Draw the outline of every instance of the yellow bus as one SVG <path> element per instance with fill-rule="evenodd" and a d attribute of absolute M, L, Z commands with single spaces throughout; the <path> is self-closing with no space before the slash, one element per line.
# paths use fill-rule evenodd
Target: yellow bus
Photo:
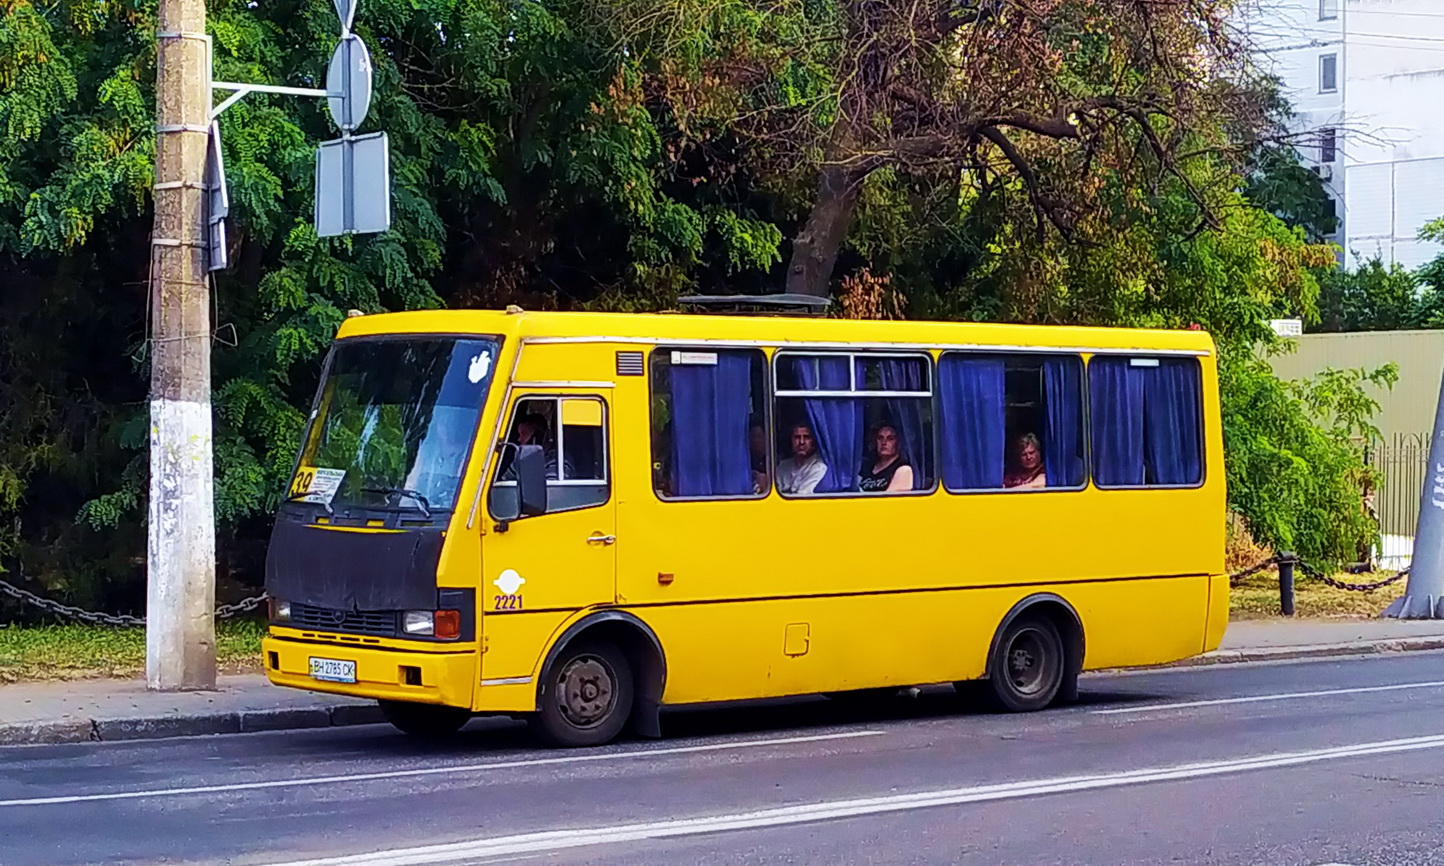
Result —
<path fill-rule="evenodd" d="M 662 706 L 817 693 L 844 696 L 932 683 L 971 683 L 1002 710 L 1031 711 L 1075 697 L 1079 671 L 1166 663 L 1216 648 L 1228 623 L 1228 582 L 1224 572 L 1225 480 L 1213 340 L 1203 332 L 803 318 L 507 311 L 430 311 L 348 317 L 328 355 L 288 497 L 279 509 L 266 563 L 271 612 L 264 653 L 269 680 L 278 685 L 377 699 L 394 726 L 419 736 L 453 732 L 474 714 L 515 714 L 553 745 L 599 745 L 625 731 L 657 737 Z"/>

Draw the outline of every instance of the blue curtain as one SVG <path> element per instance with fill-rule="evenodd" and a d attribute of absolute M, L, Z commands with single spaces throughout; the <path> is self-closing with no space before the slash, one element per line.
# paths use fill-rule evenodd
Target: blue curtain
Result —
<path fill-rule="evenodd" d="M 862 458 L 863 405 L 858 398 L 810 398 L 803 401 L 820 454 L 828 470 L 816 489 L 816 493 L 854 492 L 858 490 L 858 472 Z M 822 357 L 790 358 L 804 390 L 847 391 L 851 386 L 847 357 Z"/>
<path fill-rule="evenodd" d="M 750 459 L 748 422 L 751 406 L 751 356 L 745 353 L 718 352 L 716 365 L 675 365 L 671 367 L 672 405 L 673 496 L 726 496 L 751 494 L 753 489 Z"/>
<path fill-rule="evenodd" d="M 1144 392 L 1144 368 L 1131 366 L 1126 358 L 1094 357 L 1088 366 L 1091 398 L 1093 455 L 1095 467 L 1095 479 L 1099 485 L 1114 486 L 1142 485 L 1144 481 L 1144 435 L 1143 414 Z"/>
<path fill-rule="evenodd" d="M 998 358 L 943 355 L 938 367 L 940 406 L 939 428 L 942 432 L 941 468 L 944 485 L 951 490 L 999 489 L 1003 486 L 1005 447 L 1004 361 Z"/>
<path fill-rule="evenodd" d="M 896 427 L 900 440 L 901 454 L 913 469 L 914 489 L 930 488 L 933 475 L 931 444 L 924 425 L 924 409 L 927 398 L 886 398 L 887 419 Z M 911 359 L 884 358 L 877 360 L 881 373 L 882 386 L 887 390 L 900 391 L 925 391 L 923 361 Z M 858 375 L 861 381 L 862 372 L 860 361 Z"/>
<path fill-rule="evenodd" d="M 1151 473 L 1147 483 L 1161 485 L 1191 485 L 1201 481 L 1200 403 L 1201 389 L 1198 364 L 1192 360 L 1161 359 L 1158 367 L 1146 369 L 1144 396 L 1144 417 L 1147 458 Z"/>
<path fill-rule="evenodd" d="M 1045 358 L 1043 365 L 1046 419 L 1043 441 L 1045 475 L 1048 487 L 1073 487 L 1083 484 L 1083 475 L 1081 363 L 1075 358 L 1055 357 Z"/>

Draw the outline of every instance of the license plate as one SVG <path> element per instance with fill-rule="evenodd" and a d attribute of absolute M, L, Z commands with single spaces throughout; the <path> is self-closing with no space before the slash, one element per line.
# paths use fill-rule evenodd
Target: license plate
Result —
<path fill-rule="evenodd" d="M 309 657 L 310 676 L 314 679 L 333 682 L 356 683 L 356 661 L 338 660 L 314 657 Z"/>

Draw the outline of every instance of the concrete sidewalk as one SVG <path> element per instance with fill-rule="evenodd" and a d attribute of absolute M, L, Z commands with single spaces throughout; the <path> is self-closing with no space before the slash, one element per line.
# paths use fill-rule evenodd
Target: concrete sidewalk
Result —
<path fill-rule="evenodd" d="M 96 680 L 0 685 L 0 745 L 105 741 L 366 724 L 383 721 L 374 702 L 272 687 L 261 674 L 222 677 L 217 692 L 150 693 L 141 680 Z M 1180 664 L 1213 664 L 1438 649 L 1444 649 L 1444 621 L 1343 620 L 1269 620 L 1232 622 L 1220 649 Z"/>
<path fill-rule="evenodd" d="M 1444 649 L 1444 620 L 1344 619 L 1272 619 L 1232 621 L 1218 650 L 1184 661 L 1179 664 L 1209 664 Z"/>
<path fill-rule="evenodd" d="M 221 676 L 216 692 L 150 693 L 141 679 L 119 680 L 101 679 L 0 685 L 0 745 L 126 740 L 207 734 L 235 733 L 373 723 L 383 721 L 374 701 L 337 697 L 271 686 L 262 674 Z"/>

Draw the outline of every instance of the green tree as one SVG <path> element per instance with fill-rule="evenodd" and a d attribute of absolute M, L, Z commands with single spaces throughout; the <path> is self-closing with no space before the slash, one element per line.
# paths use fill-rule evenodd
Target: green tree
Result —
<path fill-rule="evenodd" d="M 1286 225 L 1301 227 L 1310 243 L 1321 243 L 1337 231 L 1339 223 L 1334 200 L 1328 195 L 1318 174 L 1302 164 L 1291 142 L 1285 141 L 1263 144 L 1254 158 L 1244 191 L 1250 200 L 1281 219 Z"/>
<path fill-rule="evenodd" d="M 1426 318 L 1415 275 L 1396 263 L 1385 266 L 1380 257 L 1376 256 L 1366 261 L 1357 261 L 1354 269 L 1329 268 L 1320 276 L 1319 322 L 1312 330 L 1324 332 L 1346 332 L 1408 329 L 1422 326 Z"/>
<path fill-rule="evenodd" d="M 1418 301 L 1417 326 L 1431 329 L 1444 328 L 1444 254 L 1440 254 L 1416 270 L 1416 275 L 1421 285 L 1421 290 Z M 1420 239 L 1439 243 L 1444 242 L 1444 217 L 1430 222 L 1420 232 Z"/>
<path fill-rule="evenodd" d="M 834 0 L 769 4 L 680 0 L 627 0 L 604 5 L 678 123 L 684 142 L 719 134 L 737 136 L 760 171 L 771 173 L 805 217 L 792 234 L 792 253 L 783 280 L 790 291 L 826 296 L 870 177 L 886 170 L 903 182 L 943 182 L 965 171 L 983 188 L 1017 183 L 1026 194 L 1036 229 L 1072 236 L 1081 222 L 1101 216 L 1100 187 L 1116 177 L 1136 191 L 1168 178 L 1201 205 L 1210 191 L 1194 186 L 1188 163 L 1246 151 L 1265 124 L 1262 90 L 1249 79 L 1242 49 L 1225 23 L 1229 2 L 1157 3 L 1133 0 Z"/>

